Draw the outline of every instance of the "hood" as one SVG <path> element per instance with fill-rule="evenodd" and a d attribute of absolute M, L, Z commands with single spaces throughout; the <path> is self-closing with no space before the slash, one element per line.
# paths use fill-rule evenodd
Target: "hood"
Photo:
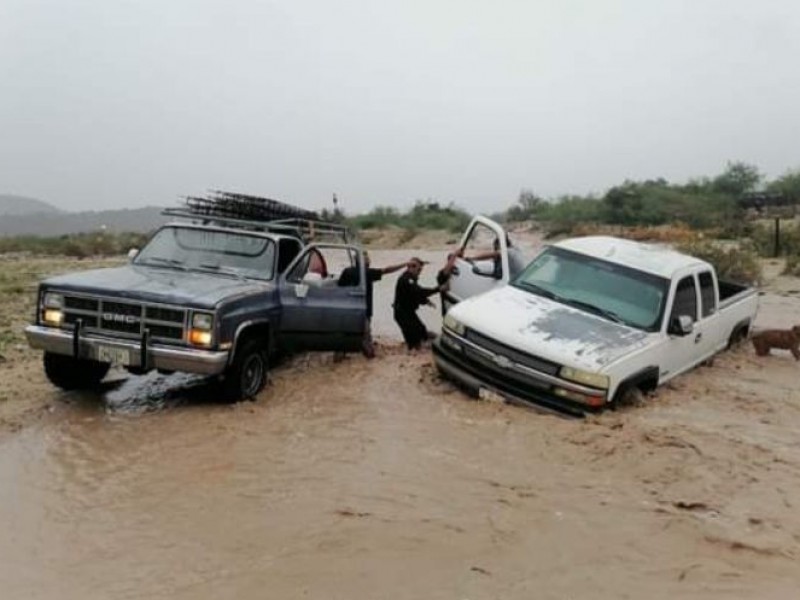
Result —
<path fill-rule="evenodd" d="M 652 334 L 607 320 L 603 318 L 508 285 L 501 288 L 460 303 L 451 309 L 452 315 L 470 329 L 517 349 L 560 364 L 592 371 L 597 371 L 625 355 L 647 345 Z"/>
<path fill-rule="evenodd" d="M 221 301 L 234 296 L 262 291 L 269 288 L 271 284 L 249 280 L 240 280 L 231 276 L 201 273 L 132 265 L 122 267 L 99 269 L 72 273 L 47 279 L 42 283 L 47 287 L 142 301 L 146 301 L 211 308 Z"/>

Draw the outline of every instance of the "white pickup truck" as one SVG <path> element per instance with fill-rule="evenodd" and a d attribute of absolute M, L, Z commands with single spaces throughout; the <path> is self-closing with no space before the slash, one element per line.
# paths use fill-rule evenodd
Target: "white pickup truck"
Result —
<path fill-rule="evenodd" d="M 442 333 L 434 344 L 434 359 L 440 372 L 478 395 L 581 412 L 615 404 L 628 394 L 648 391 L 703 362 L 732 343 L 746 337 L 759 305 L 756 289 L 719 281 L 713 267 L 704 261 L 662 247 L 608 237 L 588 237 L 565 240 L 545 247 L 531 263 L 517 270 L 504 231 L 494 222 L 479 216 L 471 226 L 461 244 L 475 238 L 472 232 L 478 226 L 496 234 L 494 268 L 460 259 L 451 286 Z"/>

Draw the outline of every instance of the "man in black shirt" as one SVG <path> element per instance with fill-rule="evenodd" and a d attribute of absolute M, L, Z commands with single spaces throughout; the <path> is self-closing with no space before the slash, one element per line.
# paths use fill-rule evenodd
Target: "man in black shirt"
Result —
<path fill-rule="evenodd" d="M 493 262 L 493 276 L 497 279 L 502 278 L 502 271 L 501 254 L 499 250 L 499 242 L 495 238 L 492 251 L 475 254 L 474 256 L 465 256 L 465 249 L 462 247 L 458 248 L 455 252 L 448 254 L 446 263 L 443 268 L 438 271 L 436 278 L 437 283 L 439 287 L 442 318 L 446 313 L 445 293 L 448 291 L 450 280 L 456 268 L 458 259 L 462 259 L 471 263 L 477 261 L 487 260 L 491 259 Z M 510 248 L 510 241 L 508 245 Z"/>
<path fill-rule="evenodd" d="M 371 320 L 373 313 L 373 283 L 382 279 L 383 276 L 400 270 L 405 267 L 410 263 L 402 263 L 382 268 L 371 268 L 369 254 L 364 251 L 364 257 L 366 277 L 366 318 L 365 331 L 363 343 L 363 353 L 369 358 L 373 358 L 375 355 L 374 345 L 371 334 Z M 352 266 L 345 268 L 340 275 L 338 282 L 338 286 L 355 286 L 359 285 L 360 275 L 360 265 L 357 263 Z"/>
<path fill-rule="evenodd" d="M 444 286 L 428 288 L 418 285 L 418 279 L 424 264 L 419 258 L 412 258 L 408 264 L 407 270 L 398 278 L 395 291 L 394 310 L 394 318 L 401 329 L 407 347 L 411 350 L 419 349 L 424 341 L 428 339 L 429 335 L 426 328 L 416 313 L 419 307 L 426 304 L 431 305 L 429 297 L 443 290 Z"/>
<path fill-rule="evenodd" d="M 448 290 L 450 280 L 455 269 L 457 259 L 463 257 L 463 248 L 459 248 L 456 252 L 448 254 L 445 266 L 437 272 L 436 280 L 440 293 L 440 306 L 443 319 L 446 312 L 445 292 Z"/>

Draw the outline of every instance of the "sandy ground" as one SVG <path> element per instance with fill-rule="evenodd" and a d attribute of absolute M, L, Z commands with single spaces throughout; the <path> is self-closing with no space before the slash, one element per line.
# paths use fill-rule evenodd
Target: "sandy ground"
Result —
<path fill-rule="evenodd" d="M 564 419 L 509 406 L 473 401 L 436 376 L 428 354 L 409 355 L 390 339 L 386 323 L 377 361 L 354 356 L 336 363 L 330 355 L 301 356 L 274 372 L 272 382 L 256 402 L 227 407 L 215 403 L 202 383 L 190 378 L 138 378 L 109 384 L 102 394 L 61 394 L 45 382 L 37 356 L 13 338 L 5 343 L 0 371 L 0 532 L 0 589 L 4 598 L 656 598 L 796 598 L 800 584 L 800 367 L 786 352 L 760 359 L 746 345 L 672 382 L 641 405 L 580 420 Z M 800 323 L 800 280 L 779 277 L 780 263 L 768 263 L 758 326 L 769 327 Z M 0 316 L 19 328 L 31 313 L 22 293 Z M 30 274 L 59 268 L 56 264 L 25 266 Z M 375 252 L 375 263 L 397 258 Z"/>

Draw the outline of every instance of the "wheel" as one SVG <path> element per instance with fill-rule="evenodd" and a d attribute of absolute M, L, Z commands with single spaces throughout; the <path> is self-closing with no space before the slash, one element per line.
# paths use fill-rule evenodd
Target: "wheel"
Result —
<path fill-rule="evenodd" d="M 255 397 L 266 384 L 268 367 L 266 350 L 262 344 L 253 339 L 244 342 L 237 350 L 233 363 L 229 366 L 224 375 L 223 388 L 223 396 L 229 403 Z"/>
<path fill-rule="evenodd" d="M 614 409 L 625 407 L 636 406 L 644 403 L 645 397 L 641 389 L 637 387 L 626 387 L 618 391 L 613 400 L 611 406 Z"/>
<path fill-rule="evenodd" d="M 109 364 L 91 360 L 79 359 L 69 356 L 45 352 L 43 361 L 46 375 L 52 384 L 66 391 L 72 390 L 89 389 L 97 386 L 107 374 L 110 368 Z"/>
<path fill-rule="evenodd" d="M 748 336 L 748 327 L 746 326 L 735 329 L 731 334 L 729 338 L 727 348 L 730 349 L 734 348 L 745 341 Z"/>

